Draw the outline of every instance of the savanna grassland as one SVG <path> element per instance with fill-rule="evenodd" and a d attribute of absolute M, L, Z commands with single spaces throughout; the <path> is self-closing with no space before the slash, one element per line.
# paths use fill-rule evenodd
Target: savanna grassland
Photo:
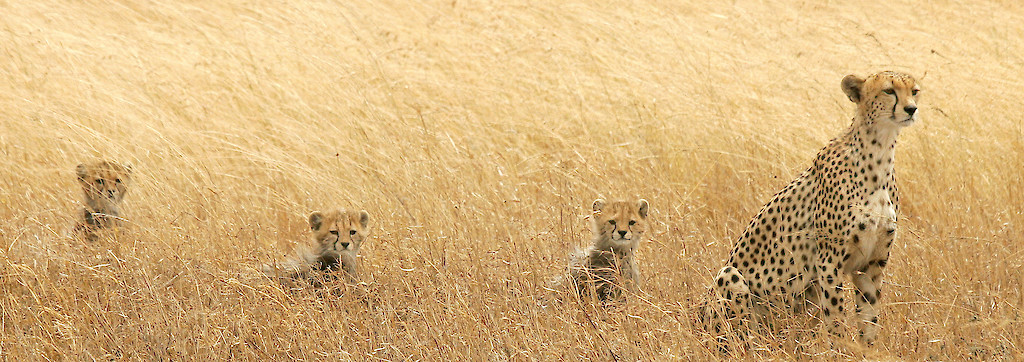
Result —
<path fill-rule="evenodd" d="M 1024 359 L 1024 181 L 1024 7 L 1016 1 L 816 2 L 530 2 L 29 1 L 0 0 L 0 357 L 11 360 L 170 359 L 485 360 L 634 360 L 715 359 L 721 357 L 695 322 L 694 308 L 708 297 L 706 288 L 739 233 L 764 202 L 808 166 L 815 153 L 849 124 L 854 109 L 839 87 L 842 76 L 897 69 L 917 76 L 923 88 L 919 121 L 902 132 L 896 154 L 903 212 L 882 298 L 881 338 L 873 348 L 815 333 L 813 324 L 797 320 L 748 339 L 749 348 L 733 350 L 733 357 L 793 359 Z M 597 198 L 651 200 L 651 231 L 639 250 L 644 293 L 609 309 L 574 300 L 546 285 L 565 268 L 568 251 L 587 243 L 590 204 Z M 284 288 L 257 271 L 309 238 L 306 219 L 312 211 L 334 208 L 365 209 L 372 215 L 373 234 L 363 247 L 363 284 L 346 286 L 340 296 Z M 73 173 L 77 164 L 100 159 L 130 163 L 136 172 L 123 211 L 129 227 L 90 244 L 69 236 L 82 195 Z"/>

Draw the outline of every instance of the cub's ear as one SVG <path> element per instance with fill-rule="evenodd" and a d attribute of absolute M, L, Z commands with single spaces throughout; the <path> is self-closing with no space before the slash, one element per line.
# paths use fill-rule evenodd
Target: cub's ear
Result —
<path fill-rule="evenodd" d="M 322 224 L 323 219 L 323 215 L 321 212 L 317 211 L 311 214 L 309 218 L 309 223 L 311 230 L 318 230 Z"/>
<path fill-rule="evenodd" d="M 648 201 L 644 199 L 640 199 L 638 203 L 638 212 L 641 217 L 645 219 L 648 217 L 649 205 Z"/>
<path fill-rule="evenodd" d="M 844 92 L 852 102 L 859 103 L 862 98 L 862 87 L 865 81 L 864 79 L 852 74 L 844 77 L 841 83 L 842 88 Z"/>
<path fill-rule="evenodd" d="M 361 210 L 359 216 L 360 214 L 360 218 L 359 220 L 362 226 L 365 228 L 367 227 L 370 219 L 370 217 L 367 211 L 363 210 Z"/>
<path fill-rule="evenodd" d="M 594 212 L 598 212 L 602 211 L 603 207 L 605 206 L 605 202 L 604 200 L 599 198 L 595 200 L 592 206 L 592 208 Z"/>
<path fill-rule="evenodd" d="M 76 168 L 77 177 L 81 180 L 84 180 L 87 175 L 87 166 L 84 164 L 79 164 Z"/>

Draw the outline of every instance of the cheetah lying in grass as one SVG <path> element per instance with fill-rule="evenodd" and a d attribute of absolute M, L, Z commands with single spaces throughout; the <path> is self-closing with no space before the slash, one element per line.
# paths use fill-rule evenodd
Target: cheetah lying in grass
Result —
<path fill-rule="evenodd" d="M 340 272 L 349 283 L 358 280 L 358 265 L 357 258 L 360 247 L 369 233 L 369 214 L 365 211 L 353 211 L 336 210 L 325 212 L 313 212 L 309 218 L 309 225 L 313 233 L 312 243 L 300 246 L 284 261 L 275 265 L 264 265 L 261 270 L 270 276 L 292 281 L 299 280 L 309 281 L 316 287 L 322 279 L 333 280 Z"/>

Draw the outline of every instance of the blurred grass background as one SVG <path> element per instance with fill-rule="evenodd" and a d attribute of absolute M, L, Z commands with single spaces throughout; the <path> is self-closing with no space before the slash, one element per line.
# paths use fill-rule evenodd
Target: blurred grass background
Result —
<path fill-rule="evenodd" d="M 904 211 L 883 294 L 882 337 L 870 350 L 808 332 L 799 324 L 751 340 L 752 349 L 734 352 L 747 358 L 1020 359 L 1024 353 L 1022 216 L 1024 151 L 1024 7 L 1016 1 L 937 1 L 900 3 L 734 1 L 728 4 L 682 1 L 536 3 L 532 2 L 133 1 L 0 1 L 0 274 L 0 356 L 12 359 L 171 359 L 188 358 L 414 360 L 644 359 L 719 358 L 693 320 L 692 308 L 706 297 L 705 288 L 739 232 L 767 199 L 808 166 L 815 153 L 848 125 L 854 109 L 838 87 L 843 75 L 898 70 L 916 75 L 923 88 L 920 121 L 902 133 L 896 157 Z M 639 253 L 646 295 L 616 309 L 550 301 L 546 281 L 563 270 L 569 250 L 587 243 L 589 204 L 596 198 L 651 200 L 654 227 Z M 311 211 L 340 207 L 369 210 L 375 232 L 363 248 L 363 286 L 338 298 L 288 292 L 262 277 L 256 269 L 309 239 L 305 219 Z M 81 196 L 73 171 L 76 164 L 100 158 L 133 164 L 136 174 L 124 209 L 132 228 L 99 243 L 86 244 L 68 237 Z"/>

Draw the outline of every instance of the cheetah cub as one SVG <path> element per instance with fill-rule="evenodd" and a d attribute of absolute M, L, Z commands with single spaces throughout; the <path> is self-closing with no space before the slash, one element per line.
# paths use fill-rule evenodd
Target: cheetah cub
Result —
<path fill-rule="evenodd" d="M 82 236 L 88 241 L 94 241 L 99 230 L 121 225 L 120 206 L 127 191 L 131 176 L 132 170 L 130 165 L 122 165 L 112 162 L 102 161 L 88 164 L 79 164 L 76 168 L 77 178 L 82 187 L 85 201 L 85 205 L 78 213 L 79 219 L 74 228 L 74 233 Z"/>
<path fill-rule="evenodd" d="M 348 282 L 356 282 L 358 275 L 357 255 L 362 244 L 369 233 L 369 214 L 365 211 L 357 211 L 334 210 L 325 212 L 314 212 L 309 217 L 309 225 L 312 231 L 312 243 L 299 246 L 293 251 L 291 256 L 284 261 L 275 265 L 264 265 L 261 270 L 269 276 L 292 280 L 306 280 L 318 286 L 317 276 L 322 276 L 327 279 L 334 279 L 337 271 L 341 271 Z"/>
<path fill-rule="evenodd" d="M 649 206 L 648 202 L 642 199 L 635 203 L 622 201 L 606 202 L 600 198 L 593 202 L 592 228 L 593 236 L 592 244 L 585 249 L 579 250 L 570 257 L 569 277 L 576 290 L 581 293 L 593 293 L 603 302 L 621 299 L 623 288 L 634 293 L 638 291 L 639 273 L 634 254 L 646 231 Z"/>

